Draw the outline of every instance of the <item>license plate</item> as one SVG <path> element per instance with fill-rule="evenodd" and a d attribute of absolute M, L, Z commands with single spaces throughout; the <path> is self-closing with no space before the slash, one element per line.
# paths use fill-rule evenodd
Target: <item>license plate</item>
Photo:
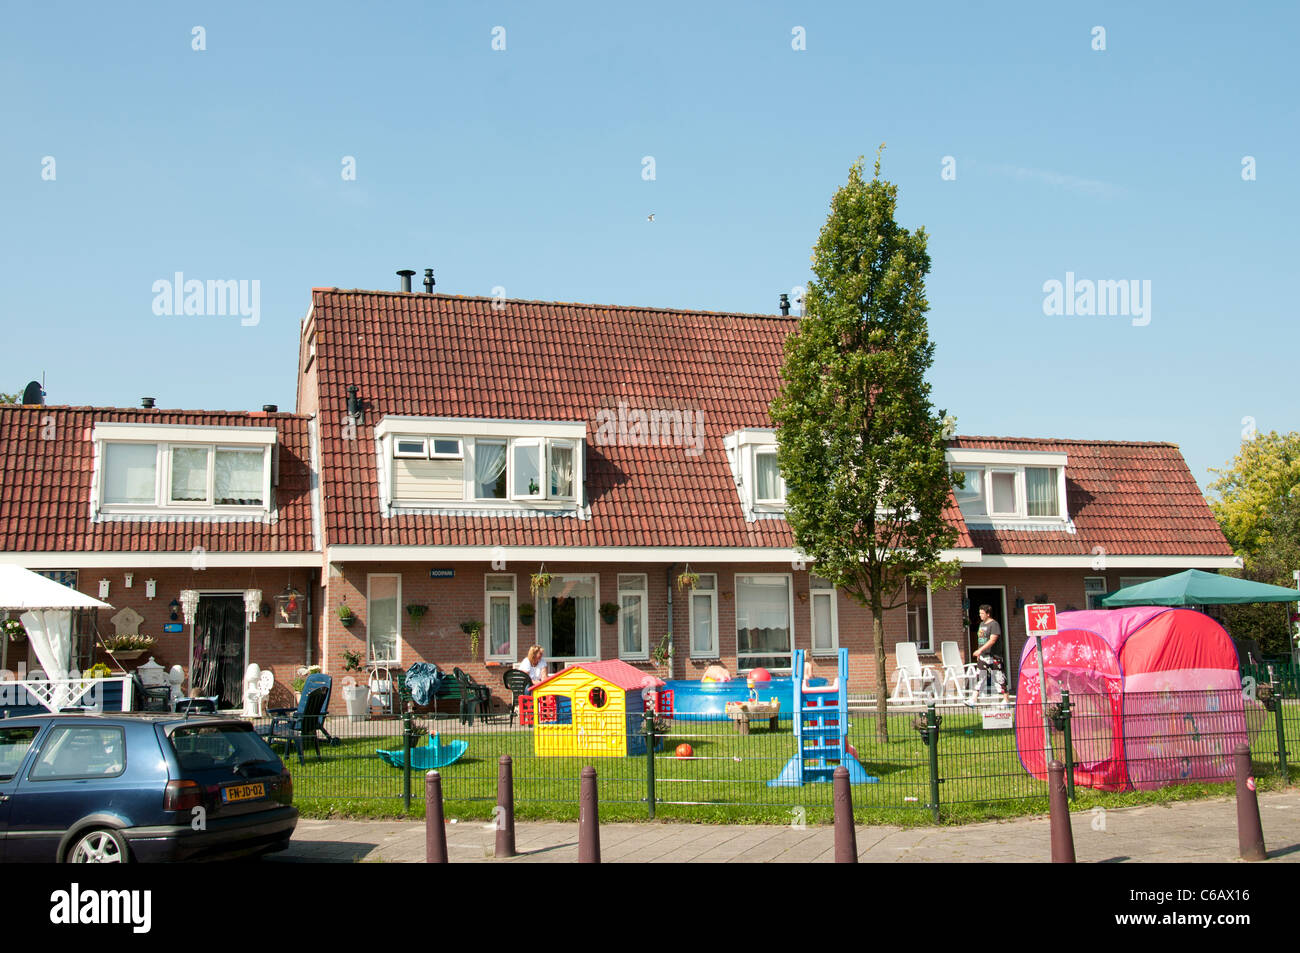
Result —
<path fill-rule="evenodd" d="M 249 784 L 228 786 L 222 789 L 222 803 L 227 803 L 251 800 L 266 797 L 265 783 L 253 783 Z"/>

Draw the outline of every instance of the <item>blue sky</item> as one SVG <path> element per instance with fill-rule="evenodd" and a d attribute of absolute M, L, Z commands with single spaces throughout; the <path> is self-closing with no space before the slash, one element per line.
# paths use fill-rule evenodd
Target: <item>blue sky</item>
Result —
<path fill-rule="evenodd" d="M 964 433 L 1176 441 L 1199 481 L 1237 452 L 1247 417 L 1262 431 L 1295 429 L 1296 398 L 1287 361 L 1296 348 L 1297 83 L 1290 46 L 1300 19 L 1293 4 L 1169 4 L 1138 11 L 1123 3 L 892 4 L 355 4 L 4 4 L 0 45 L 0 252 L 7 391 L 45 373 L 50 403 L 134 405 L 147 394 L 166 407 L 292 408 L 298 326 L 313 286 L 396 288 L 395 269 L 435 267 L 440 292 L 528 298 L 773 313 L 779 294 L 809 279 L 809 251 L 853 159 L 887 142 L 883 173 L 900 187 L 899 221 L 930 232 L 934 395 Z M 238 317 L 155 315 L 153 283 L 181 271 L 189 278 L 260 281 L 260 322 L 244 327 Z M 1122 316 L 1044 315 L 1044 284 L 1077 279 L 1151 281 L 1150 324 Z M 356 180 L 342 179 L 343 156 L 355 157 Z M 642 157 L 655 157 L 655 180 L 642 179 Z M 807 49 L 792 50 L 793 28 L 804 27 Z M 492 50 L 494 27 L 505 27 L 505 50 Z M 1256 179 L 1242 179 L 1244 156 L 1254 156 Z M 955 159 L 956 179 L 941 178 L 945 155 Z M 193 50 L 193 27 L 202 26 L 206 50 Z M 1105 50 L 1094 50 L 1093 27 L 1105 28 Z"/>

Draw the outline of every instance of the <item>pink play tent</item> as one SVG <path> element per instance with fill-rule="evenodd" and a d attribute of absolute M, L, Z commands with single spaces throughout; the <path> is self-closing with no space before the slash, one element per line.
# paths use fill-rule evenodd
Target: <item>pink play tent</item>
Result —
<path fill-rule="evenodd" d="M 1225 780 L 1233 777 L 1232 752 L 1236 743 L 1248 741 L 1236 648 L 1223 628 L 1203 613 L 1187 609 L 1145 606 L 1113 610 L 1059 612 L 1057 635 L 1043 638 L 1047 703 L 1060 701 L 1062 687 L 1070 691 L 1076 784 L 1103 790 L 1151 789 L 1179 782 Z M 1031 638 L 1021 655 L 1016 701 L 1015 733 L 1021 763 L 1034 778 L 1046 779 L 1036 646 Z M 1053 756 L 1063 759 L 1063 734 L 1053 731 Z"/>

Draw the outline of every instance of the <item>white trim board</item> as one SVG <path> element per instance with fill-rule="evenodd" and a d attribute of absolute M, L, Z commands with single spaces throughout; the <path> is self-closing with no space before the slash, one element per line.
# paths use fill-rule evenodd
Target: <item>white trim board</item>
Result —
<path fill-rule="evenodd" d="M 979 565 L 984 568 L 1084 568 L 1098 573 L 1109 570 L 1129 568 L 1146 568 L 1176 570 L 1192 568 L 1208 569 L 1221 568 L 1241 568 L 1240 557 L 1231 556 L 1123 555 L 1099 554 L 1095 555 L 985 555 Z M 1104 558 L 1104 568 L 1096 568 L 1095 563 Z"/>
<path fill-rule="evenodd" d="M 267 446 L 274 445 L 277 440 L 277 429 L 273 426 L 209 426 L 166 424 L 144 424 L 117 422 L 96 422 L 92 429 L 92 441 L 128 441 L 211 444 L 219 443 L 250 444 Z"/>
<path fill-rule="evenodd" d="M 432 417 L 384 416 L 373 430 L 377 440 L 391 434 L 419 436 L 423 435 L 462 436 L 552 437 L 566 439 L 585 439 L 587 426 L 586 422 L 488 419 Z"/>
<path fill-rule="evenodd" d="M 329 563 L 372 561 L 423 562 L 434 560 L 469 562 L 492 561 L 534 561 L 612 563 L 625 562 L 661 563 L 692 562 L 706 563 L 731 562 L 783 563 L 792 566 L 797 562 L 811 564 L 810 560 L 793 549 L 766 548 L 578 547 L 537 546 L 523 547 L 453 546 L 396 546 L 332 545 L 327 548 L 326 558 Z M 982 564 L 979 549 L 943 550 L 941 558 L 967 565 Z"/>
<path fill-rule="evenodd" d="M 0 563 L 20 565 L 28 569 L 64 568 L 194 568 L 196 557 L 191 551 L 176 553 L 142 552 L 0 552 Z M 207 568 L 282 567 L 320 567 L 324 565 L 323 554 L 318 552 L 256 553 L 209 552 L 202 554 L 203 565 Z"/>
<path fill-rule="evenodd" d="M 965 467 L 985 465 L 1000 466 L 1067 467 L 1067 453 L 1057 451 L 989 450 L 959 448 L 945 450 L 946 458 L 949 463 Z"/>

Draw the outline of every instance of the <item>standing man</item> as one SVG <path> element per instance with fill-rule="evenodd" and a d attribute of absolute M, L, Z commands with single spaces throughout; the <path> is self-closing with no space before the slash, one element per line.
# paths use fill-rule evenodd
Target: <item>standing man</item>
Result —
<path fill-rule="evenodd" d="M 979 607 L 980 625 L 978 629 L 978 640 L 982 644 L 973 652 L 973 660 L 980 666 L 982 674 L 990 672 L 1005 704 L 1009 704 L 1005 672 L 1002 666 L 1002 654 L 998 644 L 1002 634 L 999 623 L 991 616 L 992 605 L 984 604 Z M 973 707 L 975 701 L 971 698 L 966 704 Z M 981 677 L 981 688 L 984 681 Z"/>

